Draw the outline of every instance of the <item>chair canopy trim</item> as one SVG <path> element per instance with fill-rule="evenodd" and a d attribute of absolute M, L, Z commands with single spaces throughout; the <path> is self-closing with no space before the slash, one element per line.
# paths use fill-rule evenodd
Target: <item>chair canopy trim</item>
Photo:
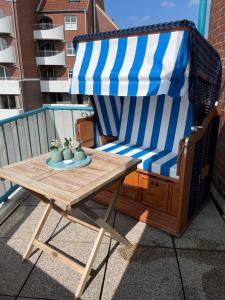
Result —
<path fill-rule="evenodd" d="M 172 97 L 179 97 L 184 95 L 188 89 L 189 65 L 189 30 L 180 31 L 164 32 L 153 34 L 92 41 L 79 43 L 76 52 L 76 57 L 71 88 L 71 94 L 123 96 L 146 96 L 167 94 Z"/>

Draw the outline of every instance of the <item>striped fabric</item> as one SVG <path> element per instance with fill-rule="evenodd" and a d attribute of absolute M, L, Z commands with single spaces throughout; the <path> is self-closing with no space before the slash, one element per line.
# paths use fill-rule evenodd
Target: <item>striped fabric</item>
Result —
<path fill-rule="evenodd" d="M 123 97 L 105 96 L 96 96 L 92 97 L 92 102 L 97 118 L 99 122 L 99 128 L 102 135 L 114 136 L 118 137 L 120 128 L 121 121 L 121 117 L 124 99 Z"/>
<path fill-rule="evenodd" d="M 192 113 L 191 106 L 188 100 L 187 94 L 182 97 L 176 98 L 172 98 L 166 95 L 147 97 L 127 97 L 124 102 L 123 110 L 121 120 L 121 126 L 118 140 L 116 142 L 107 144 L 100 147 L 99 150 L 138 158 L 142 159 L 142 163 L 137 167 L 139 168 L 159 174 L 176 178 L 177 162 L 179 142 L 182 138 L 189 136 L 191 132 L 192 120 Z"/>
<path fill-rule="evenodd" d="M 189 64 L 189 31 L 175 31 L 173 32 L 165 32 L 154 34 L 111 39 L 79 43 L 76 52 L 76 56 L 71 87 L 71 94 L 77 94 L 115 96 L 146 96 L 167 94 L 172 97 L 177 97 L 182 96 L 188 91 Z"/>

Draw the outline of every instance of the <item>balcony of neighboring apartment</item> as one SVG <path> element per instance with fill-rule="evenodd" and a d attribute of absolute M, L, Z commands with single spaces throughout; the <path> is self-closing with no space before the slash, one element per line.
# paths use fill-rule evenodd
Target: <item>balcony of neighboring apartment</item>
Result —
<path fill-rule="evenodd" d="M 65 52 L 51 49 L 46 49 L 42 50 L 38 50 L 37 52 L 36 61 L 37 65 L 42 66 L 40 65 L 59 66 L 64 66 L 66 65 Z"/>
<path fill-rule="evenodd" d="M 14 48 L 13 46 L 8 46 L 6 40 L 4 38 L 0 38 L 0 63 L 9 64 L 15 64 L 16 60 Z"/>
<path fill-rule="evenodd" d="M 12 29 L 11 16 L 1 16 L 0 14 L 0 34 L 7 34 L 11 35 L 12 33 Z"/>
<path fill-rule="evenodd" d="M 64 40 L 64 27 L 63 25 L 59 25 L 53 24 L 52 19 L 48 17 L 44 16 L 40 18 L 38 24 L 35 24 L 34 27 L 33 33 L 35 41 L 36 40 L 62 40 L 60 41 Z"/>
<path fill-rule="evenodd" d="M 10 76 L 9 71 L 6 67 L 0 66 L 0 95 L 19 95 L 21 94 L 20 85 L 19 81 L 20 82 L 19 78 L 15 78 Z"/>

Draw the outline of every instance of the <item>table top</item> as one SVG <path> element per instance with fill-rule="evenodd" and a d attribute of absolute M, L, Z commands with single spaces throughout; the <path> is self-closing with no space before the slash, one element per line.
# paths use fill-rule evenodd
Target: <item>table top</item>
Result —
<path fill-rule="evenodd" d="M 84 148 L 85 152 L 92 157 L 92 162 L 87 166 L 82 168 L 69 170 L 54 170 L 49 168 L 46 164 L 46 159 L 50 158 L 50 153 L 45 154 L 0 168 L 0 178 L 4 180 L 8 180 L 21 186 L 31 191 L 33 191 L 50 199 L 62 202 L 67 205 L 71 206 L 75 204 L 100 190 L 111 183 L 135 170 L 140 162 L 140 160 L 124 156 L 120 156 L 116 154 L 102 152 L 98 150 Z"/>

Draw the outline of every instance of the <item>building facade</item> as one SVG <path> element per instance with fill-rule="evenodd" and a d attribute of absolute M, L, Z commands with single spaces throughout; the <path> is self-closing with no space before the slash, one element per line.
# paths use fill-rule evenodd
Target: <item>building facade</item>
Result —
<path fill-rule="evenodd" d="M 215 164 L 213 176 L 214 188 L 214 195 L 217 199 L 221 198 L 222 202 L 222 206 L 225 214 L 225 203 L 222 201 L 225 201 L 225 0 L 211 0 L 211 6 L 209 28 L 209 34 L 208 38 L 210 43 L 215 47 L 219 54 L 222 62 L 222 84 L 220 100 L 218 106 L 220 110 L 221 114 L 221 119 L 219 132 L 217 146 Z"/>
<path fill-rule="evenodd" d="M 76 103 L 78 98 L 71 97 L 68 92 L 74 63 L 75 55 L 72 42 L 74 36 L 76 35 L 101 31 L 118 29 L 114 23 L 105 13 L 103 0 L 12 0 L 0 0 L 0 110 L 11 109 L 20 109 L 27 111 L 39 107 L 44 103 Z"/>

